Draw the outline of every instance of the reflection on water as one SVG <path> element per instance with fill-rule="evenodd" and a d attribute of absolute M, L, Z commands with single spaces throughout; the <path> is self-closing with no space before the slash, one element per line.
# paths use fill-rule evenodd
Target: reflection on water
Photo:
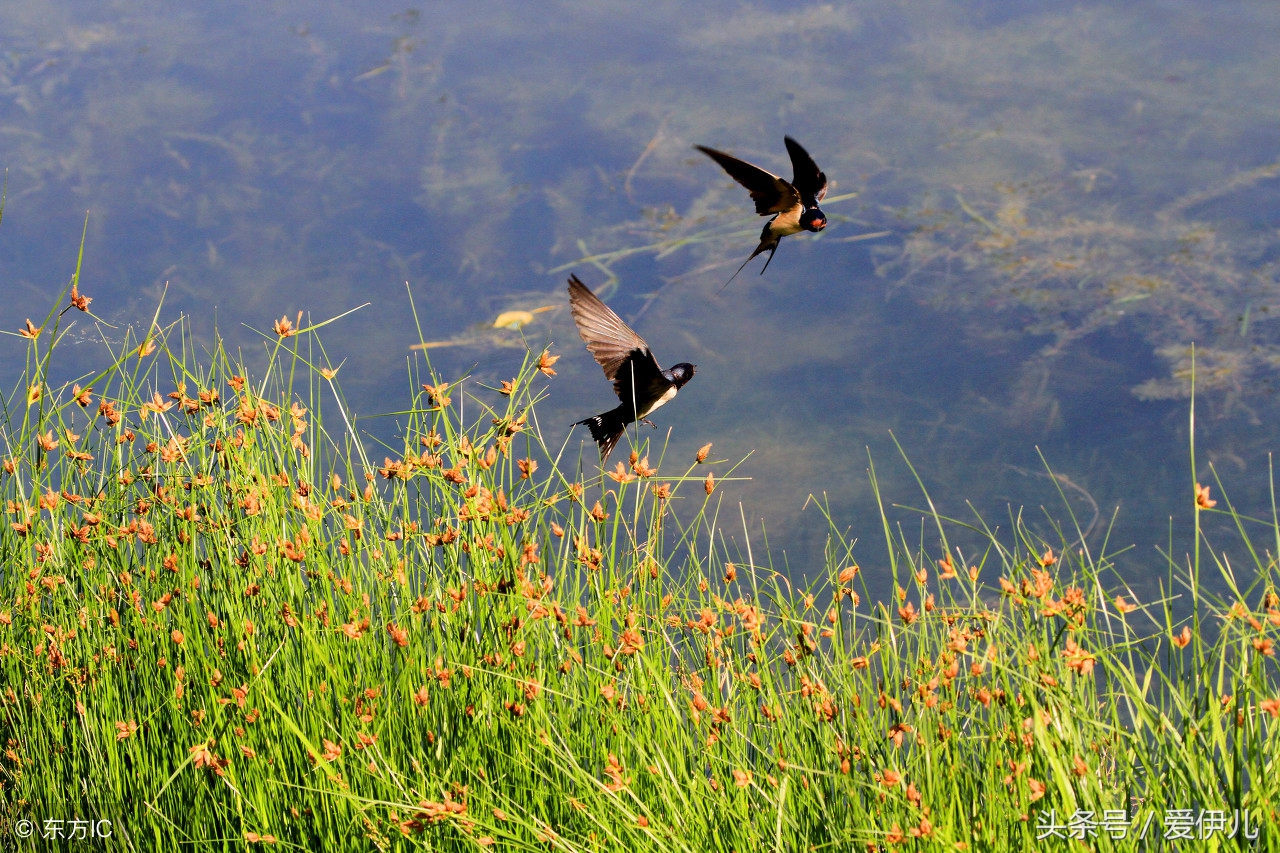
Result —
<path fill-rule="evenodd" d="M 681 459 L 709 440 L 754 479 L 732 493 L 752 527 L 764 518 L 774 559 L 802 575 L 821 558 L 825 521 L 803 505 L 809 492 L 825 492 L 870 569 L 877 563 L 879 521 L 867 484 L 868 450 L 892 503 L 922 502 L 889 432 L 904 446 L 943 512 L 966 517 L 968 500 L 994 524 L 1019 505 L 1048 525 L 1070 508 L 1097 540 L 1121 506 L 1111 544 L 1137 543 L 1128 569 L 1140 584 L 1162 565 L 1152 545 L 1168 545 L 1168 517 L 1189 518 L 1192 483 L 1220 470 L 1242 509 L 1261 513 L 1276 404 L 1276 219 L 1280 212 L 1274 7 L 1161 3 L 1160 12 L 1084 4 L 1065 9 L 957 2 L 764 4 L 597 3 L 440 5 L 212 4 L 179 14 L 140 0 L 99 4 L 14 0 L 0 7 L 0 164 L 9 170 L 9 198 L 0 232 L 0 276 L 12 330 L 43 310 L 71 269 L 85 210 L 90 213 L 83 282 L 112 328 L 74 333 L 122 337 L 123 325 L 148 323 L 158 301 L 251 349 L 253 327 L 304 309 L 318 319 L 371 303 L 330 330 L 327 347 L 350 356 L 341 378 L 357 410 L 375 414 L 404 406 L 404 363 L 416 341 L 454 344 L 429 351 L 441 372 L 497 384 L 520 358 L 512 343 L 554 341 L 563 357 L 541 416 L 554 444 L 577 418 L 610 402 L 562 307 L 567 272 L 577 272 L 659 351 L 698 363 L 699 380 L 660 416 Z M 791 238 L 763 278 L 750 270 L 717 292 L 760 232 L 740 189 L 691 146 L 710 145 L 789 176 L 780 141 L 788 133 L 802 140 L 833 181 L 825 233 Z M 1186 470 L 1190 346 L 1195 345 L 1200 471 Z M 0 353 L 11 370 L 24 351 L 11 341 Z M 391 419 L 369 419 L 372 435 L 394 430 Z"/>

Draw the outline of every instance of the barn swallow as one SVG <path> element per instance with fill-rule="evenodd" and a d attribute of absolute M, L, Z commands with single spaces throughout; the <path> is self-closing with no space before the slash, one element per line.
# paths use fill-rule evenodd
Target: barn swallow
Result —
<path fill-rule="evenodd" d="M 827 178 L 803 147 L 789 136 L 784 138 L 793 166 L 794 177 L 791 183 L 759 167 L 716 150 L 699 145 L 694 147 L 713 159 L 735 180 L 747 189 L 755 203 L 757 213 L 762 216 L 775 215 L 763 228 L 759 245 L 725 285 L 732 281 L 751 259 L 767 250 L 771 253 L 760 273 L 767 269 L 781 238 L 804 231 L 819 232 L 826 227 L 827 219 L 818 206 L 828 189 Z"/>
<path fill-rule="evenodd" d="M 641 422 L 657 427 L 646 417 L 673 398 L 694 375 L 697 366 L 687 363 L 679 363 L 666 370 L 662 369 L 646 343 L 574 275 L 568 281 L 571 313 L 586 347 L 603 369 L 606 378 L 613 381 L 614 390 L 622 403 L 608 412 L 574 423 L 587 425 L 601 452 L 602 467 L 630 423 Z"/>

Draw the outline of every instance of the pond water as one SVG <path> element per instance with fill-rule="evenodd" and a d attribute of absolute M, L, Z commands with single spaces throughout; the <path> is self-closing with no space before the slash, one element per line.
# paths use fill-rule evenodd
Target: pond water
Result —
<path fill-rule="evenodd" d="M 522 355 L 520 334 L 483 331 L 501 311 L 552 306 L 522 330 L 534 347 L 552 341 L 561 359 L 539 422 L 557 444 L 574 421 L 614 405 L 607 384 L 579 341 L 566 310 L 564 279 L 576 272 L 646 338 L 662 363 L 696 362 L 699 375 L 656 418 L 681 464 L 711 440 L 716 458 L 750 458 L 724 492 L 757 533 L 763 518 L 775 564 L 801 577 L 819 568 L 827 521 L 805 499 L 823 493 L 869 572 L 882 563 L 880 524 L 866 469 L 874 459 L 887 503 L 924 504 L 893 442 L 900 441 L 942 512 L 1006 526 L 1019 507 L 1047 532 L 1047 515 L 1068 523 L 1058 485 L 1096 544 L 1115 518 L 1109 541 L 1128 580 L 1150 595 L 1167 567 L 1157 548 L 1186 552 L 1194 482 L 1221 476 L 1241 511 L 1268 516 L 1267 457 L 1276 442 L 1280 239 L 1280 6 L 1248 3 L 766 2 L 466 2 L 336 4 L 288 0 L 184 4 L 6 0 L 0 11 L 0 164 L 9 174 L 0 240 L 0 282 L 10 331 L 43 314 L 72 271 L 86 210 L 89 214 L 82 289 L 115 328 L 147 325 L 163 295 L 163 318 L 190 315 L 198 342 L 220 334 L 251 353 L 275 318 L 305 310 L 316 321 L 370 303 L 325 331 L 344 388 L 371 435 L 391 435 L 408 398 L 405 363 L 418 336 L 405 287 L 418 310 L 434 366 L 446 376 L 509 379 Z M 754 246 L 761 226 L 744 192 L 693 145 L 715 146 L 790 177 L 783 135 L 803 143 L 832 181 L 826 232 L 787 238 L 764 276 L 756 259 L 727 289 L 720 288 Z M 1192 344 L 1197 354 L 1197 463 L 1190 471 L 1188 374 Z M 26 342 L 4 337 L 0 368 L 16 377 Z M 80 322 L 85 352 L 97 332 Z"/>

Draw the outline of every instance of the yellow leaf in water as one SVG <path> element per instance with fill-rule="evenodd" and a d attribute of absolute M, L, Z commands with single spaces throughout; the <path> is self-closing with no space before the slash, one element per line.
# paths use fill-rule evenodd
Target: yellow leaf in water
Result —
<path fill-rule="evenodd" d="M 534 318 L 532 312 L 521 310 L 513 310 L 501 313 L 494 321 L 492 328 L 507 328 L 516 330 L 531 322 Z"/>

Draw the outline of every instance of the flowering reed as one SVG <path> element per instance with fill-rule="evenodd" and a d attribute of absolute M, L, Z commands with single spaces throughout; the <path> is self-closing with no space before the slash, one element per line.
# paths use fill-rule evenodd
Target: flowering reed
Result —
<path fill-rule="evenodd" d="M 882 546 L 857 546 L 832 521 L 826 565 L 790 579 L 726 546 L 716 519 L 735 467 L 709 460 L 710 445 L 679 461 L 664 447 L 641 447 L 605 476 L 546 443 L 534 413 L 555 381 L 555 354 L 533 351 L 501 389 L 434 374 L 423 360 L 403 435 L 373 458 L 355 432 L 314 325 L 286 317 L 274 322 L 267 364 L 254 370 L 217 348 L 199 359 L 186 350 L 183 322 L 130 337 L 94 376 L 55 380 L 58 313 L 16 329 L 32 358 L 9 401 L 0 492 L 6 510 L 0 583 L 0 832 L 21 822 L 103 816 L 141 847 L 293 844 L 303 849 L 516 847 L 570 850 L 957 849 L 1037 847 L 1048 814 L 1160 814 L 1193 807 L 1247 810 L 1257 824 L 1275 823 L 1278 678 L 1273 648 L 1280 626 L 1274 563 L 1250 543 L 1255 577 L 1221 604 L 1200 599 L 1179 620 L 1171 599 L 1143 602 L 1119 584 L 1110 554 L 1092 556 L 1067 534 L 1046 543 L 1020 522 L 1002 536 L 977 525 L 984 546 L 970 555 L 948 541 L 949 520 L 928 514 L 938 534 L 931 546 L 896 532 L 882 514 Z M 864 584 L 869 573 L 893 581 L 894 601 L 874 603 Z M 1092 846 L 1128 850 L 1132 842 L 1095 834 Z M 1207 488 L 1200 486 L 1187 499 L 1217 513 Z M 1198 567 L 1162 569 L 1194 587 Z M 76 287 L 71 306 L 89 309 Z"/>

